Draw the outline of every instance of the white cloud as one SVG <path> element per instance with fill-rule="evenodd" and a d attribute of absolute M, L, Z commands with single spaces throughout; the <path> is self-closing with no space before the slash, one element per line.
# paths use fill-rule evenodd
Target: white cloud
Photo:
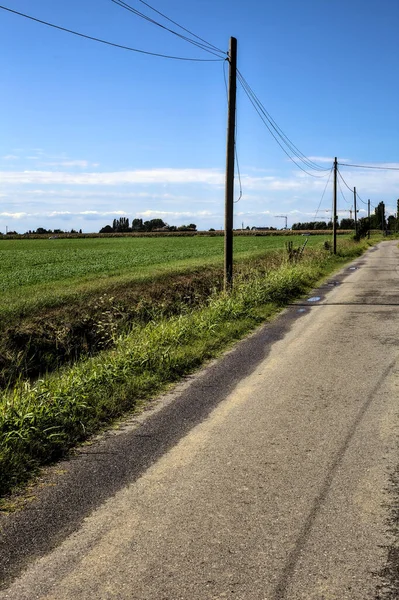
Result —
<path fill-rule="evenodd" d="M 311 156 L 308 157 L 308 159 L 316 163 L 327 163 L 331 165 L 331 167 L 336 157 Z M 340 157 L 339 162 L 349 162 L 350 160 L 351 159 L 345 158 L 341 158 Z"/>
<path fill-rule="evenodd" d="M 136 183 L 141 184 L 166 184 L 170 183 L 179 184 L 195 183 L 199 184 L 224 185 L 224 174 L 215 169 L 162 169 L 93 173 L 88 172 L 77 174 L 76 173 L 43 171 L 4 171 L 0 173 L 0 177 L 3 184 L 52 184 L 75 185 L 115 185 Z"/>
<path fill-rule="evenodd" d="M 139 210 L 136 214 L 140 217 L 149 218 L 149 219 L 154 218 L 179 218 L 183 217 L 187 218 L 196 217 L 208 217 L 212 216 L 212 213 L 208 211 L 188 211 L 182 212 L 164 211 L 152 210 L 148 210 L 143 212 Z"/>
<path fill-rule="evenodd" d="M 40 164 L 44 166 L 59 167 L 76 167 L 83 168 L 94 167 L 98 167 L 100 163 L 91 163 L 86 160 L 63 160 L 61 161 L 55 161 L 53 162 L 49 161 L 43 162 Z"/>
<path fill-rule="evenodd" d="M 179 196 L 168 193 L 133 192 L 126 191 L 124 192 L 110 190 L 104 191 L 82 191 L 74 189 L 63 189 L 59 190 L 51 189 L 37 189 L 33 190 L 27 190 L 23 193 L 29 196 L 40 197 L 79 199 L 94 199 L 103 198 L 111 200 L 116 198 L 120 199 L 139 198 L 162 199 L 173 199 L 188 200 L 190 196 Z"/>
<path fill-rule="evenodd" d="M 10 161 L 14 160 L 18 160 L 19 158 L 18 156 L 11 154 L 0 157 L 4 160 L 10 160 Z"/>
<path fill-rule="evenodd" d="M 10 212 L 2 212 L 1 214 L 0 212 L 0 217 L 11 218 L 15 219 L 19 219 L 32 216 L 25 212 L 8 213 Z"/>
<path fill-rule="evenodd" d="M 81 211 L 77 212 L 71 211 L 44 211 L 32 213 L 22 212 L 0 212 L 0 218 L 5 218 L 18 219 L 34 217 L 52 218 L 91 217 L 93 216 L 98 217 L 121 216 L 127 216 L 128 212 L 121 210 L 117 210 L 113 211 Z"/>

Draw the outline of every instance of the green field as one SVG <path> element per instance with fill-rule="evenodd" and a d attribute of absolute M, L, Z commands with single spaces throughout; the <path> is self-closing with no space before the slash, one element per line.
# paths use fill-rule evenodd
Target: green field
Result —
<path fill-rule="evenodd" d="M 11 309 L 25 306 L 46 299 L 55 298 L 82 291 L 105 288 L 110 284 L 119 280 L 139 280 L 151 279 L 160 274 L 186 271 L 209 264 L 222 264 L 224 241 L 222 237 L 197 237 L 117 238 L 9 240 L 0 241 L 0 288 L 1 292 L 0 313 Z M 288 238 L 284 236 L 237 236 L 234 240 L 234 256 L 236 260 L 259 256 L 271 251 L 284 248 Z M 307 247 L 320 246 L 329 237 L 325 236 L 310 236 Z M 299 236 L 293 236 L 288 239 L 296 246 L 301 246 L 306 238 Z"/>

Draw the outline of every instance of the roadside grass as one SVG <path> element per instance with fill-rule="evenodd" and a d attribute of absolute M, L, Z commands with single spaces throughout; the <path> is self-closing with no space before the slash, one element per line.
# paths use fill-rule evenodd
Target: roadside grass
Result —
<path fill-rule="evenodd" d="M 289 302 L 299 297 L 342 264 L 360 255 L 368 246 L 367 241 L 356 245 L 349 241 L 340 241 L 339 255 L 335 257 L 321 248 L 307 253 L 297 265 L 285 262 L 273 266 L 269 263 L 246 264 L 236 276 L 234 288 L 231 294 L 215 292 L 203 303 L 193 309 L 182 306 L 181 313 L 144 322 L 133 323 L 129 331 L 115 336 L 113 347 L 91 358 L 63 368 L 34 382 L 20 380 L 14 388 L 4 391 L 0 397 L 0 494 L 5 494 L 28 479 L 42 465 L 60 458 L 71 448 L 126 412 L 131 411 L 185 375 L 192 372 L 209 359 L 217 356 L 234 342 L 274 315 Z"/>
<path fill-rule="evenodd" d="M 21 287 L 13 297 L 15 282 L 9 284 L 8 294 L 14 301 L 7 303 L 7 293 L 0 303 L 0 389 L 13 385 L 18 378 L 36 378 L 61 367 L 92 356 L 105 349 L 113 346 L 115 337 L 137 322 L 143 323 L 197 308 L 213 294 L 222 291 L 223 279 L 221 238 L 204 238 L 146 239 L 61 240 L 65 245 L 55 246 L 47 240 L 12 241 L 5 245 L 12 250 L 12 244 L 23 244 L 15 250 L 20 252 L 26 263 L 25 271 L 18 272 Z M 236 251 L 235 271 L 257 268 L 270 271 L 288 259 L 283 245 L 288 239 L 284 236 L 261 237 L 239 238 L 235 241 Z M 314 236 L 308 239 L 301 236 L 290 236 L 290 243 L 302 246 L 307 241 L 307 251 L 322 247 L 328 236 Z M 106 276 L 88 283 L 82 274 L 91 272 L 94 256 L 96 269 L 104 267 Z M 164 260 L 164 253 L 170 257 L 183 256 L 179 264 L 155 265 L 155 261 Z M 111 275 L 120 263 L 131 265 L 131 269 L 123 275 Z M 134 266 L 138 249 L 142 255 L 143 263 L 141 272 Z M 52 261 L 46 274 L 41 273 L 41 265 Z M 48 282 L 49 271 L 61 280 Z M 72 273 L 81 272 L 81 280 L 70 279 Z M 191 258 L 196 253 L 203 256 L 202 260 Z M 44 277 L 42 284 L 30 284 Z M 110 251 L 110 257 L 103 255 L 107 247 Z M 78 244 L 72 253 L 69 245 Z M 27 255 L 29 248 L 32 255 L 29 262 Z M 156 248 L 161 254 L 161 258 L 154 252 Z M 2 271 L 7 271 L 7 260 Z M 21 256 L 15 262 L 21 264 Z M 34 244 L 39 244 L 34 252 Z M 8 286 L 2 281 L 3 288 Z"/>

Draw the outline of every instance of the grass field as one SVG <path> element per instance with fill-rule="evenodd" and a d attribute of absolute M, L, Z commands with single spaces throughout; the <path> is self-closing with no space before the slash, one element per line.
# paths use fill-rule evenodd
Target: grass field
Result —
<path fill-rule="evenodd" d="M 11 240 L 0 241 L 0 316 L 6 316 L 15 310 L 23 312 L 36 304 L 55 305 L 70 294 L 87 293 L 95 289 L 105 289 L 109 284 L 118 280 L 142 281 L 163 274 L 185 271 L 208 264 L 223 264 L 223 237 L 159 237 L 155 238 L 113 238 L 69 239 Z M 234 238 L 234 254 L 236 260 L 259 256 L 271 251 L 284 248 L 288 238 L 282 236 L 250 236 Z M 307 247 L 321 246 L 328 236 L 310 236 Z M 297 246 L 302 245 L 306 238 L 293 235 L 289 239 Z"/>
<path fill-rule="evenodd" d="M 223 261 L 223 237 L 160 237 L 158 238 L 107 238 L 24 240 L 13 240 L 0 242 L 0 283 L 2 293 L 32 286 L 58 282 L 82 280 L 96 280 L 128 273 L 137 277 L 150 276 L 153 271 L 159 269 L 173 270 L 180 267 L 189 267 L 208 262 Z M 251 237 L 235 237 L 234 248 L 237 258 L 262 254 L 268 251 L 284 248 L 287 238 L 282 236 L 267 236 Z M 320 246 L 328 236 L 310 236 L 308 247 Z M 296 245 L 304 244 L 304 236 L 293 236 L 289 238 Z"/>
<path fill-rule="evenodd" d="M 73 302 L 80 296 L 90 297 L 94 292 L 106 291 L 110 286 L 155 279 L 160 276 L 187 271 L 207 265 L 223 264 L 223 237 L 160 237 L 156 238 L 122 238 L 7 240 L 0 242 L 0 319 L 4 322 L 49 307 L 57 306 L 69 301 Z M 287 238 L 278 236 L 238 237 L 234 240 L 235 260 L 260 256 L 268 252 L 284 248 Z M 327 238 L 323 236 L 309 237 L 308 247 L 320 246 Z M 294 235 L 291 239 L 297 246 L 304 244 L 304 237 Z"/>

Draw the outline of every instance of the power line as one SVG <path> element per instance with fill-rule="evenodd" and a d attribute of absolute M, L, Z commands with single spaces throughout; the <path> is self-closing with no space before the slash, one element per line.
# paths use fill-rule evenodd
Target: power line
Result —
<path fill-rule="evenodd" d="M 340 190 L 340 192 L 342 196 L 342 197 L 347 204 L 351 204 L 350 203 L 346 198 L 343 192 L 339 179 L 337 180 L 338 182 L 338 186 Z"/>
<path fill-rule="evenodd" d="M 0 5 L 0 9 L 4 10 L 17 15 L 50 27 L 87 39 L 111 46 L 122 49 L 138 53 L 175 60 L 199 62 L 218 62 L 224 59 L 206 59 L 182 57 L 168 55 L 147 51 L 126 46 L 104 40 L 103 39 L 91 36 L 74 31 L 45 21 Z"/>
<path fill-rule="evenodd" d="M 339 166 L 350 167 L 368 169 L 389 170 L 399 171 L 399 167 L 384 167 L 378 166 L 364 165 L 360 165 L 343 163 L 339 163 L 338 162 Z"/>
<path fill-rule="evenodd" d="M 367 205 L 368 203 L 363 200 L 360 196 L 358 192 L 357 191 L 357 195 L 356 193 L 358 199 L 364 204 Z"/>
<path fill-rule="evenodd" d="M 321 171 L 329 171 L 329 168 L 325 168 L 318 165 L 301 152 L 284 132 L 275 121 L 268 112 L 251 87 L 240 72 L 238 70 L 238 77 L 240 82 L 247 94 L 250 94 L 256 104 L 268 122 L 270 126 L 276 133 L 276 134 L 293 154 L 310 169 Z"/>
<path fill-rule="evenodd" d="M 282 144 L 276 135 L 272 130 L 270 125 L 267 119 L 264 115 L 262 109 L 261 109 L 249 90 L 247 89 L 239 74 L 238 78 L 245 92 L 255 109 L 262 121 L 265 125 L 269 132 L 283 151 L 292 162 L 300 169 L 307 174 L 313 177 L 317 178 L 326 177 L 327 173 L 323 175 L 315 175 L 311 173 L 304 168 L 299 164 L 293 158 L 287 151 Z"/>
<path fill-rule="evenodd" d="M 235 157 L 237 169 L 239 184 L 240 193 L 238 199 L 234 201 L 234 203 L 238 203 L 241 199 L 243 195 L 242 184 L 239 163 L 237 150 L 236 143 L 234 147 L 235 153 Z"/>
<path fill-rule="evenodd" d="M 339 176 L 349 191 L 352 193 L 355 191 L 351 188 L 349 186 L 346 182 L 339 170 L 337 170 Z"/>
<path fill-rule="evenodd" d="M 138 0 L 143 4 L 164 18 L 192 36 L 203 42 L 208 46 L 213 49 L 220 52 L 225 55 L 227 53 L 216 46 L 208 42 L 202 38 L 168 17 L 168 16 L 156 9 L 148 3 L 143 0 Z"/>
<path fill-rule="evenodd" d="M 349 186 L 343 177 L 340 171 L 338 169 L 338 174 L 341 179 L 350 192 L 353 193 L 354 191 L 353 189 L 349 187 Z M 356 196 L 364 205 L 368 205 L 368 202 L 365 201 L 360 197 L 358 192 L 356 192 Z M 342 190 L 338 179 L 338 183 L 342 194 Z M 371 204 L 370 204 L 372 208 L 375 208 L 375 206 Z M 344 198 L 347 203 L 349 204 L 349 202 Z"/>
<path fill-rule="evenodd" d="M 259 111 L 263 114 L 271 128 L 276 132 L 276 134 L 294 155 L 305 164 L 308 168 L 316 170 L 321 169 L 318 165 L 309 160 L 306 156 L 302 154 L 283 132 L 272 118 L 251 88 L 240 73 L 239 78 L 241 84 L 249 97 L 250 95 L 253 101 L 252 103 L 257 105 Z M 272 133 L 269 127 L 268 128 L 270 133 Z"/>
<path fill-rule="evenodd" d="M 285 135 L 270 116 L 264 107 L 240 73 L 238 71 L 238 79 L 250 101 L 271 135 L 283 151 L 294 164 L 304 172 L 311 176 L 316 178 L 325 177 L 327 173 L 323 175 L 315 175 L 304 168 L 293 158 L 283 145 L 284 144 L 308 169 L 328 171 L 330 169 L 325 169 L 314 163 L 299 151 Z"/>
<path fill-rule="evenodd" d="M 341 179 L 350 192 L 353 193 L 354 191 L 353 189 L 349 187 L 349 186 L 343 177 L 340 171 L 338 169 L 338 174 Z M 361 198 L 358 192 L 356 192 L 356 195 L 359 200 L 365 205 L 369 204 Z M 338 179 L 339 186 L 341 190 L 342 195 L 343 195 L 342 190 Z M 347 203 L 349 203 L 345 198 L 344 198 Z"/>
<path fill-rule="evenodd" d="M 333 165 L 330 170 L 329 176 L 328 178 L 323 192 L 317 209 L 314 218 L 316 219 L 318 213 L 325 194 L 329 183 L 331 178 L 331 175 L 333 171 Z"/>
<path fill-rule="evenodd" d="M 215 56 L 221 58 L 220 54 L 226 57 L 226 53 L 216 48 L 217 54 L 208 42 L 204 41 L 204 43 L 195 41 L 188 37 L 179 33 L 174 30 L 167 27 L 129 5 L 128 3 L 123 0 L 110 0 L 115 4 L 125 9 L 139 17 L 163 29 L 192 44 L 201 49 L 206 51 Z"/>

